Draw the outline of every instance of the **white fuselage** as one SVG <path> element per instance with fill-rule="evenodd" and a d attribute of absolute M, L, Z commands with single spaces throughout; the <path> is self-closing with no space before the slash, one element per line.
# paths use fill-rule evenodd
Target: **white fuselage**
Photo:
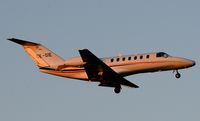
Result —
<path fill-rule="evenodd" d="M 168 54 L 161 52 L 157 53 L 141 54 L 135 55 L 119 56 L 106 58 L 102 58 L 101 60 L 119 74 L 123 76 L 128 76 L 133 74 L 142 73 L 153 72 L 160 71 L 175 70 L 187 68 L 192 66 L 195 65 L 195 62 L 184 58 L 176 57 L 169 56 Z M 75 57 L 73 58 L 65 61 L 65 63 L 56 69 L 40 69 L 40 71 L 46 73 L 64 77 L 69 78 L 71 78 L 83 80 L 88 80 L 88 77 L 83 66 L 85 65 L 82 61 L 81 57 Z"/>
<path fill-rule="evenodd" d="M 172 70 L 176 72 L 175 77 L 180 79 L 181 75 L 178 71 L 178 69 L 182 69 L 191 67 L 195 65 L 194 61 L 183 58 L 170 56 L 163 52 L 152 53 L 132 55 L 120 56 L 103 58 L 99 58 L 87 49 L 83 49 L 79 50 L 80 57 L 76 57 L 66 60 L 66 61 L 44 46 L 42 44 L 14 38 L 7 39 L 22 46 L 27 54 L 31 57 L 32 61 L 38 66 L 40 71 L 46 73 L 63 77 L 95 82 L 100 82 L 99 86 L 114 87 L 114 93 L 120 93 L 121 89 L 121 85 L 135 88 L 139 88 L 139 86 L 122 77 L 127 76 L 134 74 L 151 72 Z"/>

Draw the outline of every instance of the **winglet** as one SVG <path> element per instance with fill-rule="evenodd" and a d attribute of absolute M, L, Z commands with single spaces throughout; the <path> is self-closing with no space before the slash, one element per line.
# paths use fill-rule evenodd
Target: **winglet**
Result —
<path fill-rule="evenodd" d="M 41 44 L 37 43 L 27 41 L 14 38 L 10 38 L 6 40 L 9 40 L 18 44 L 23 45 L 27 45 L 31 46 L 32 44 L 32 46 L 36 45 L 40 45 Z"/>

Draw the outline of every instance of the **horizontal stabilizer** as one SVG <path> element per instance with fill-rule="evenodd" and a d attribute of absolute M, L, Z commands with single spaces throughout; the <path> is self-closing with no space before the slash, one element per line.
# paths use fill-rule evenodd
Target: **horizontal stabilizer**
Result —
<path fill-rule="evenodd" d="M 16 43 L 22 45 L 26 45 L 24 46 L 28 45 L 26 46 L 32 46 L 39 45 L 41 44 L 36 43 L 23 40 L 12 38 L 7 39 L 9 40 Z"/>

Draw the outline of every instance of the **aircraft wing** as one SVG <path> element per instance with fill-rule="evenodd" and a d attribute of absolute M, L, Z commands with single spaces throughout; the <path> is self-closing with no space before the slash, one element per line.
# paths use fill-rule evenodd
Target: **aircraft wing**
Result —
<path fill-rule="evenodd" d="M 100 86 L 115 87 L 122 85 L 124 85 L 130 87 L 138 88 L 139 86 L 136 85 L 131 82 L 130 82 L 117 73 L 103 62 L 87 49 L 82 49 L 84 50 L 79 50 L 79 52 L 81 56 L 84 63 L 84 67 L 86 71 L 87 75 L 89 79 L 89 80 L 94 81 L 99 81 L 100 83 L 99 87 Z"/>

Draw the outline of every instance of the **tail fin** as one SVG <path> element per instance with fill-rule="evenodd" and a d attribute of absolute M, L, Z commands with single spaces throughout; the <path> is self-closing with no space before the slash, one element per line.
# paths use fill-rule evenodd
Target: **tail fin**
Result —
<path fill-rule="evenodd" d="M 64 60 L 60 57 L 51 51 L 49 49 L 38 43 L 31 42 L 18 39 L 12 38 L 11 39 L 7 39 L 18 44 L 22 45 L 24 49 L 31 58 L 35 63 L 38 67 L 50 67 L 55 68 L 59 65 L 63 64 Z"/>

